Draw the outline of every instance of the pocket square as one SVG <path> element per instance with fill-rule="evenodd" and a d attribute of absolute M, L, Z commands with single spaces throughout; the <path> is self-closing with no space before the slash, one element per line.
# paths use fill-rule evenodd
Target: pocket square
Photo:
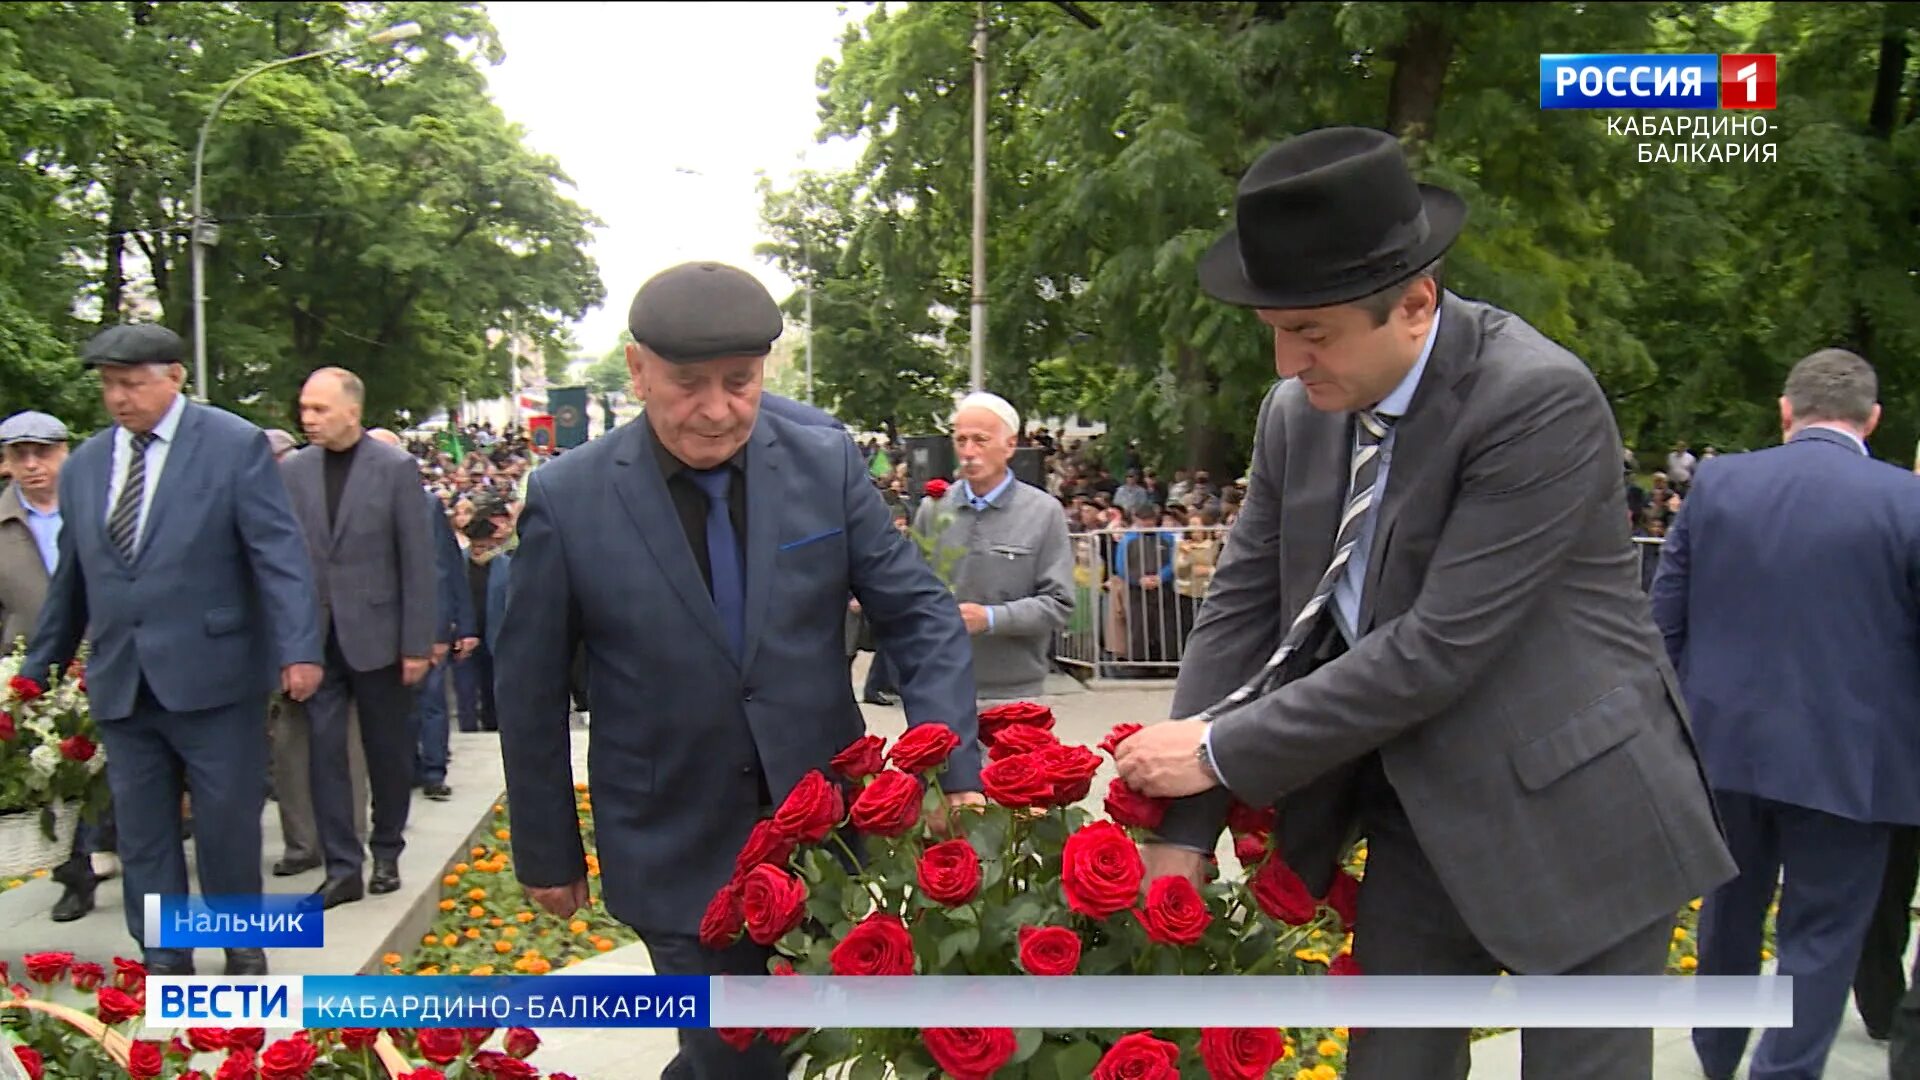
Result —
<path fill-rule="evenodd" d="M 780 546 L 779 551 L 788 551 L 842 534 L 844 530 L 840 528 L 836 528 L 800 539 L 784 543 Z"/>

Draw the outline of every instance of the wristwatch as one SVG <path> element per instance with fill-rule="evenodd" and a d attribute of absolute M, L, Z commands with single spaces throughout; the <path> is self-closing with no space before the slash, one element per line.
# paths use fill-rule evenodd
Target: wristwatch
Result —
<path fill-rule="evenodd" d="M 1214 763 L 1207 741 L 1203 738 L 1195 747 L 1195 758 L 1203 772 L 1215 783 L 1223 784 L 1224 782 Z"/>

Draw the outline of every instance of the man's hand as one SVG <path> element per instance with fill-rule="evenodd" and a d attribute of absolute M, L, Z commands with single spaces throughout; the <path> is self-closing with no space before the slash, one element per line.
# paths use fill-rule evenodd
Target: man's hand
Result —
<path fill-rule="evenodd" d="M 1187 877 L 1197 888 L 1206 885 L 1207 870 L 1205 855 L 1169 844 L 1152 842 L 1142 844 L 1140 849 L 1146 871 L 1143 884 L 1148 884 L 1161 877 L 1172 876 Z"/>
<path fill-rule="evenodd" d="M 481 643 L 479 638 L 475 636 L 467 636 L 459 639 L 455 644 L 454 650 L 457 661 L 465 660 L 474 654 L 479 648 Z"/>
<path fill-rule="evenodd" d="M 1206 722 L 1193 720 L 1173 720 L 1150 725 L 1123 741 L 1115 751 L 1116 767 L 1127 784 L 1138 792 L 1152 797 L 1175 798 L 1193 795 L 1218 786 L 1218 781 L 1201 766 L 1195 752 L 1206 733 Z"/>
<path fill-rule="evenodd" d="M 950 835 L 953 812 L 954 808 L 964 808 L 961 813 L 976 813 L 988 804 L 984 795 L 978 792 L 954 792 L 947 795 L 945 805 L 938 808 L 928 821 L 929 827 L 934 834 L 943 838 Z"/>
<path fill-rule="evenodd" d="M 282 692 L 293 702 L 304 702 L 311 697 L 321 683 L 323 670 L 320 665 L 308 663 L 295 663 L 284 667 L 282 673 Z"/>
<path fill-rule="evenodd" d="M 425 657 L 406 657 L 401 661 L 403 685 L 410 687 L 417 685 L 424 677 L 429 669 L 431 661 Z"/>
<path fill-rule="evenodd" d="M 978 636 L 987 632 L 989 624 L 987 610 L 983 605 L 962 602 L 959 606 L 960 612 L 970 635 Z"/>
<path fill-rule="evenodd" d="M 1149 591 L 1156 590 L 1160 587 L 1161 579 L 1159 575 L 1156 574 L 1144 575 L 1140 580 L 1139 584 L 1142 589 Z"/>
<path fill-rule="evenodd" d="M 431 660 L 432 666 L 438 666 L 444 662 L 450 651 L 449 643 L 441 642 L 434 645 Z"/>
<path fill-rule="evenodd" d="M 537 906 L 560 919 L 568 919 L 577 911 L 589 906 L 591 901 L 588 883 L 584 877 L 567 885 L 552 887 L 527 887 L 524 892 Z"/>

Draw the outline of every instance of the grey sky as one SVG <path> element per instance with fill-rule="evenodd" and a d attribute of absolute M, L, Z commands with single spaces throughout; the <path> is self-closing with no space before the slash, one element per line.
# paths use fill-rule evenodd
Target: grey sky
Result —
<path fill-rule="evenodd" d="M 844 168 L 859 152 L 842 140 L 818 146 L 816 69 L 821 58 L 838 54 L 839 35 L 870 8 L 818 0 L 779 3 L 705 3 L 509 2 L 487 5 L 508 59 L 486 72 L 495 98 L 509 119 L 525 127 L 530 146 L 555 158 L 577 186 L 574 197 L 605 223 L 593 246 L 608 298 L 574 328 L 581 350 L 595 356 L 614 346 L 634 291 L 652 274 L 684 260 L 717 259 L 753 271 L 780 300 L 792 292 L 792 283 L 752 253 L 762 240 L 755 170 L 763 170 L 780 186 L 799 166 L 801 152 L 813 168 Z"/>

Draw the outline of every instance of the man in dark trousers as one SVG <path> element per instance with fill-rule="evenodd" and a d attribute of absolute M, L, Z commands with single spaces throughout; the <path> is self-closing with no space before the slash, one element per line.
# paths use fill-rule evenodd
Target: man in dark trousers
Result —
<path fill-rule="evenodd" d="M 322 643 L 313 603 L 312 571 L 282 482 L 260 429 L 223 410 L 189 402 L 182 394 L 184 345 L 175 333 L 153 324 L 109 327 L 89 342 L 83 359 L 100 373 L 104 403 L 115 424 L 75 449 L 61 473 L 59 561 L 22 671 L 31 674 L 67 666 L 85 636 L 92 642 L 87 674 L 89 705 L 111 765 L 107 772 L 116 813 L 127 929 L 144 946 L 145 895 L 188 892 L 180 796 L 188 793 L 201 826 L 193 838 L 203 894 L 261 894 L 261 826 L 267 766 L 266 704 L 275 686 L 297 701 L 309 699 L 321 680 Z M 190 951 L 148 948 L 143 955 L 150 974 L 193 974 Z M 228 949 L 227 974 L 265 974 L 267 960 L 260 950 Z"/>
<path fill-rule="evenodd" d="M 751 274 L 719 263 L 691 263 L 662 272 L 638 291 L 630 311 L 629 366 L 645 409 L 642 417 L 534 472 L 519 525 L 506 617 L 499 627 L 497 698 L 517 876 L 537 905 L 563 919 L 590 900 L 570 762 L 569 673 L 577 644 L 585 643 L 593 709 L 589 762 L 604 899 L 609 912 L 638 931 L 662 974 L 765 974 L 771 951 L 747 941 L 717 952 L 698 943 L 697 925 L 750 831 L 799 781 L 865 732 L 843 661 L 843 613 L 852 592 L 899 666 L 908 722 L 947 723 L 962 739 L 942 779 L 952 801 L 979 803 L 979 760 L 968 636 L 951 596 L 891 521 L 851 439 L 843 431 L 794 423 L 760 409 L 765 358 L 783 326 L 778 306 Z M 710 1031 L 686 1030 L 665 1076 L 678 1080 L 769 1080 L 787 1075 L 779 1049 L 762 1040 L 739 1053 Z"/>
<path fill-rule="evenodd" d="M 399 860 L 411 798 L 414 749 L 409 721 L 416 687 L 430 670 L 439 601 L 433 536 L 423 508 L 416 461 L 402 450 L 367 437 L 361 423 L 365 392 L 361 379 L 345 369 L 324 368 L 310 376 L 299 399 L 309 446 L 290 457 L 282 470 L 311 555 L 326 646 L 326 675 L 307 707 L 311 794 L 327 877 L 318 892 L 327 908 L 400 888 Z M 350 706 L 356 706 L 368 774 L 372 827 L 368 842 L 375 867 L 363 882 L 364 851 L 354 829 L 347 752 Z"/>
<path fill-rule="evenodd" d="M 1383 131 L 1335 127 L 1295 136 L 1261 157 L 1239 184 L 1234 227 L 1200 262 L 1200 283 L 1214 298 L 1252 309 L 1271 332 L 1277 375 L 1258 418 L 1248 493 L 1188 642 L 1168 720 L 1120 744 L 1121 776 L 1149 794 L 1179 798 L 1147 854 L 1149 874 L 1201 874 L 1235 796 L 1250 806 L 1278 805 L 1280 855 L 1322 897 L 1356 834 L 1369 838 L 1353 956 L 1367 975 L 1658 975 L 1666 964 L 1675 912 L 1733 873 L 1638 575 L 1620 497 L 1619 434 L 1604 394 L 1585 364 L 1512 314 L 1441 290 L 1439 261 L 1462 227 L 1466 205 L 1455 193 L 1413 181 L 1397 140 Z M 1521 1036 L 1524 1075 L 1562 1080 L 1648 1080 L 1653 1064 L 1649 1030 L 1531 1029 Z M 1423 1080 L 1467 1074 L 1469 1031 L 1377 1028 L 1353 1033 L 1348 1080 Z"/>
<path fill-rule="evenodd" d="M 1757 974 L 1764 922 L 1778 882 L 1783 882 L 1776 933 L 1780 974 L 1793 978 L 1794 1025 L 1762 1033 L 1747 1075 L 1755 1080 L 1819 1078 L 1840 1021 L 1885 871 L 1891 826 L 1920 824 L 1920 480 L 1869 455 L 1865 441 L 1880 420 L 1875 373 L 1864 359 L 1843 350 L 1826 348 L 1795 364 L 1779 402 L 1784 446 L 1701 462 L 1663 551 L 1651 599 L 1694 718 L 1694 732 L 1740 873 L 1705 898 L 1700 921 L 1700 975 Z M 1749 1040 L 1744 1028 L 1695 1030 L 1694 1045 L 1708 1078 L 1733 1077 Z"/>

